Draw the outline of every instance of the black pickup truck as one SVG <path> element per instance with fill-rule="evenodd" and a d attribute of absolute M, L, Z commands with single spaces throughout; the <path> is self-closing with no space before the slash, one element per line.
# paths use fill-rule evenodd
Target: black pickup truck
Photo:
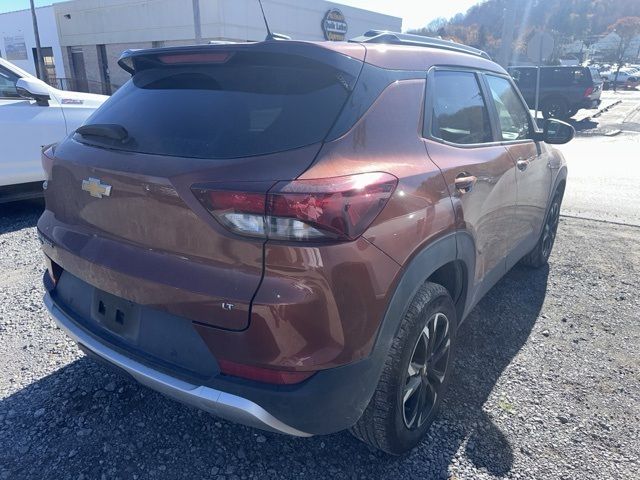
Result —
<path fill-rule="evenodd" d="M 539 109 L 545 118 L 553 118 L 566 119 L 572 117 L 580 109 L 597 108 L 600 103 L 603 82 L 596 69 L 578 66 L 543 66 L 540 73 L 540 88 Z M 537 67 L 533 66 L 514 66 L 507 69 L 514 79 L 530 109 L 535 109 L 535 95 Z"/>

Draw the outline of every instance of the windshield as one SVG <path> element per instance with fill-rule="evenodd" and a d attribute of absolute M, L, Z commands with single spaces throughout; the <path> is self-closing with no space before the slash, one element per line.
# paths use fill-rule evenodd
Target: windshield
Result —
<path fill-rule="evenodd" d="M 99 136 L 77 134 L 75 138 L 79 141 L 105 147 L 151 154 L 215 159 L 260 155 L 306 146 L 323 140 L 348 97 L 353 78 L 325 64 L 300 56 L 269 53 L 236 52 L 224 63 L 190 65 L 150 66 L 138 72 L 90 118 L 87 124 L 113 124 L 123 127 L 129 135 L 125 142 Z"/>

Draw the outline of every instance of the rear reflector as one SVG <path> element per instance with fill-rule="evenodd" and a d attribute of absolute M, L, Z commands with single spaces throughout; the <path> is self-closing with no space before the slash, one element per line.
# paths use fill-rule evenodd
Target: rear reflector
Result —
<path fill-rule="evenodd" d="M 48 274 L 51 279 L 54 286 L 56 285 L 63 271 L 62 267 L 61 267 L 46 255 L 45 256 L 45 264 Z"/>
<path fill-rule="evenodd" d="M 312 376 L 316 372 L 312 371 L 301 372 L 287 371 L 261 368 L 240 364 L 226 360 L 219 359 L 218 363 L 222 372 L 226 375 L 234 376 L 265 383 L 285 385 L 296 384 L 301 382 Z"/>
<path fill-rule="evenodd" d="M 320 240 L 353 240 L 362 235 L 383 209 L 396 188 L 397 178 L 387 173 L 374 172 L 331 178 L 279 182 L 267 193 L 229 191 L 197 186 L 193 186 L 194 193 L 214 217 L 227 228 L 237 234 L 279 240 L 309 241 Z"/>

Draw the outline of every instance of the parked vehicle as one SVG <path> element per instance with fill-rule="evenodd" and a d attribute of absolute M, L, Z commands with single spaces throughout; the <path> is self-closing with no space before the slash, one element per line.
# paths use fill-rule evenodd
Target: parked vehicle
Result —
<path fill-rule="evenodd" d="M 600 98 L 602 90 L 602 80 L 595 76 L 591 68 L 578 66 L 554 66 L 550 67 L 541 67 L 540 80 L 539 109 L 545 118 L 552 118 L 567 119 L 573 116 L 581 109 L 588 109 L 597 108 L 601 102 Z M 537 67 L 521 66 L 508 68 L 530 109 L 535 109 Z"/>
<path fill-rule="evenodd" d="M 59 141 L 84 122 L 107 97 L 83 93 L 62 91 L 55 89 L 0 57 L 0 143 L 2 150 L 0 157 L 0 203 L 42 195 L 41 184 L 45 177 L 40 160 L 42 147 Z"/>
<path fill-rule="evenodd" d="M 546 143 L 566 143 L 574 134 L 572 126 L 551 119 L 540 132 L 508 73 L 478 50 L 445 41 L 374 31 L 349 43 L 283 41 L 167 48 L 124 52 L 119 64 L 133 75 L 75 134 L 42 154 L 47 175 L 46 209 L 37 225 L 48 264 L 45 303 L 56 322 L 89 353 L 115 365 L 146 386 L 224 418 L 285 434 L 306 436 L 350 429 L 359 439 L 394 455 L 415 447 L 433 421 L 450 378 L 458 326 L 487 291 L 518 261 L 536 268 L 546 264 L 554 243 L 567 172 L 563 157 Z"/>
<path fill-rule="evenodd" d="M 640 74 L 636 73 L 635 70 L 621 70 L 616 74 L 615 70 L 600 73 L 607 88 L 611 87 L 615 83 L 618 87 L 627 88 L 636 88 L 640 83 Z"/>

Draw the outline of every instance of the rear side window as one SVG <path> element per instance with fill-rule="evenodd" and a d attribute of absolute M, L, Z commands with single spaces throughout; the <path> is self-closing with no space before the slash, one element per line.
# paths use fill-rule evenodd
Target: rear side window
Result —
<path fill-rule="evenodd" d="M 471 72 L 441 71 L 435 71 L 432 89 L 433 107 L 431 130 L 432 135 L 439 139 L 458 144 L 472 144 L 492 142 L 492 135 L 487 107 L 484 100 L 475 74 Z"/>
<path fill-rule="evenodd" d="M 0 67 L 0 98 L 20 98 L 20 96 L 17 92 L 16 87 L 16 83 L 19 77 L 8 70 Z"/>
<path fill-rule="evenodd" d="M 125 142 L 114 141 L 106 138 L 76 135 L 76 140 L 100 146 L 144 153 L 213 159 L 259 155 L 292 149 L 322 141 L 330 129 L 347 98 L 354 78 L 321 62 L 298 56 L 269 53 L 235 52 L 224 64 L 152 65 L 136 73 L 131 80 L 120 89 L 88 120 L 87 124 L 115 124 L 124 127 L 130 136 Z"/>
<path fill-rule="evenodd" d="M 541 84 L 548 86 L 562 86 L 583 85 L 590 82 L 590 76 L 588 70 L 584 67 L 560 67 L 556 68 L 548 67 L 541 70 Z"/>

